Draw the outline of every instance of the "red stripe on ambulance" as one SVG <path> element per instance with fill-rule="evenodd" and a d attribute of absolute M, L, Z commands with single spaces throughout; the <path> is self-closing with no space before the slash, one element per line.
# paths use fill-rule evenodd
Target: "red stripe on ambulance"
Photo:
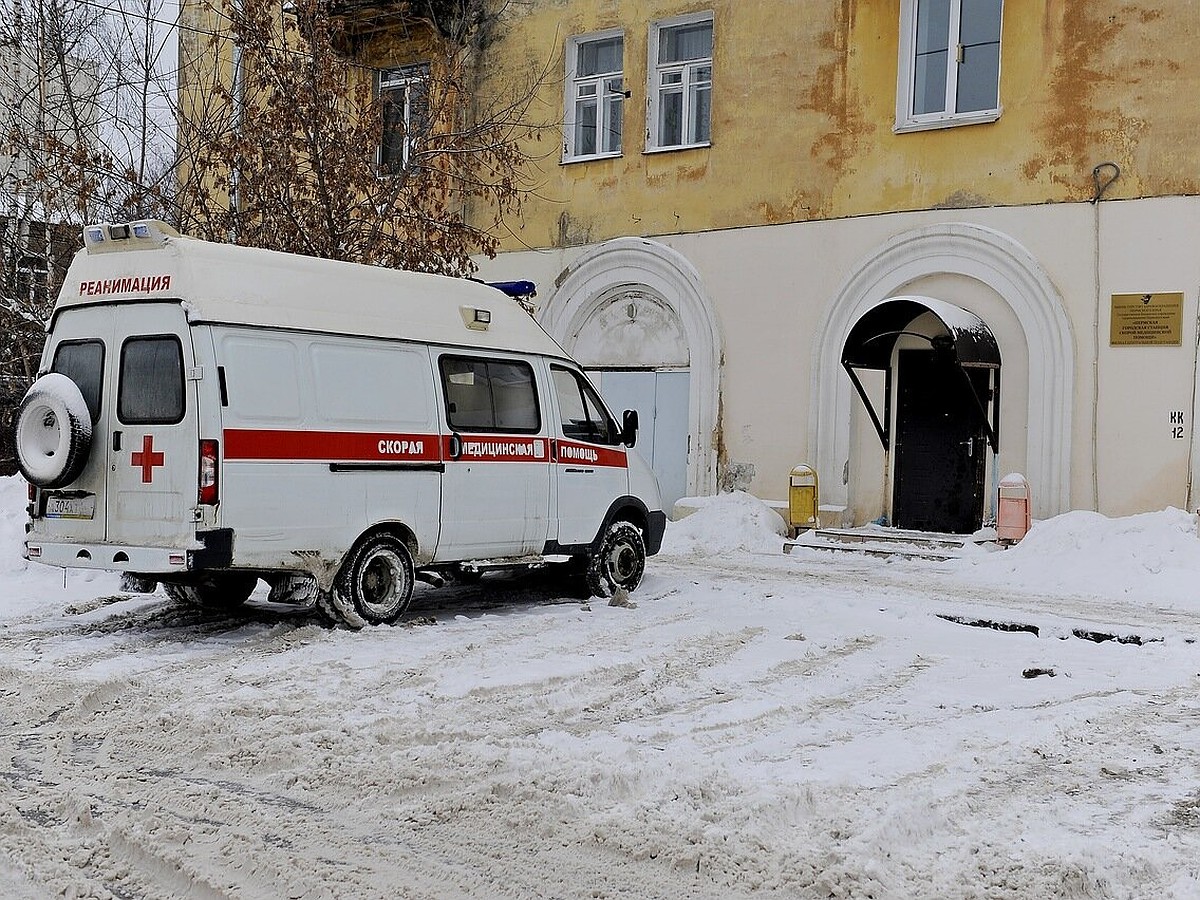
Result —
<path fill-rule="evenodd" d="M 517 462 L 549 462 L 548 441 L 544 438 L 516 438 L 508 436 L 491 436 L 485 437 L 457 436 L 457 440 L 462 442 L 457 457 L 452 457 L 452 451 L 456 436 L 447 435 L 442 437 L 444 454 L 447 459 L 455 458 L 460 461 Z"/>
<path fill-rule="evenodd" d="M 582 465 L 605 467 L 627 468 L 628 464 L 626 450 L 586 444 L 560 439 L 558 443 L 558 457 L 557 461 L 561 464 Z"/>
<path fill-rule="evenodd" d="M 438 435 L 364 432 L 326 432 L 244 429 L 225 429 L 224 434 L 225 456 L 226 460 L 338 461 L 361 461 L 365 462 L 396 461 L 436 462 L 442 460 Z"/>
<path fill-rule="evenodd" d="M 333 461 L 399 461 L 436 462 L 444 460 L 500 462 L 550 462 L 549 442 L 544 438 L 521 438 L 506 436 L 467 436 L 362 432 L 325 432 L 249 429 L 226 429 L 224 433 L 225 455 L 226 460 Z M 623 468 L 629 467 L 625 449 L 598 446 L 558 439 L 556 460 L 559 464 Z M 457 457 L 452 453 L 456 439 L 459 443 Z"/>

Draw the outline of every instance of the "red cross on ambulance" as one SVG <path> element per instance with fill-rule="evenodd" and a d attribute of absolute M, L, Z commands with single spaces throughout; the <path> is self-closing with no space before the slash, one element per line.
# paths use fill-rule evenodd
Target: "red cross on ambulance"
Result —
<path fill-rule="evenodd" d="M 151 483 L 153 478 L 153 471 L 154 467 L 165 465 L 165 453 L 153 450 L 153 435 L 146 435 L 143 437 L 142 450 L 131 453 L 131 462 L 134 467 L 141 467 L 141 483 Z"/>

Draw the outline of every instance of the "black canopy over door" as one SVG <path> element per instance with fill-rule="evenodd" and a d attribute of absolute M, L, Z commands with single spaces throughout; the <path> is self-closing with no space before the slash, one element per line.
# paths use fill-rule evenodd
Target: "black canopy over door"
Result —
<path fill-rule="evenodd" d="M 888 299 L 865 313 L 850 331 L 841 359 L 873 422 L 887 454 L 893 452 L 892 521 L 901 528 L 967 534 L 979 528 L 983 517 L 987 447 L 998 453 L 1000 355 L 993 335 L 980 318 L 954 305 L 923 296 Z M 873 404 L 855 369 L 872 369 L 885 371 L 882 411 Z M 896 342 L 905 335 L 926 346 L 896 351 Z M 914 321 L 930 312 L 939 325 L 913 329 Z M 896 404 L 893 441 L 892 403 L 893 359 L 896 365 Z"/>

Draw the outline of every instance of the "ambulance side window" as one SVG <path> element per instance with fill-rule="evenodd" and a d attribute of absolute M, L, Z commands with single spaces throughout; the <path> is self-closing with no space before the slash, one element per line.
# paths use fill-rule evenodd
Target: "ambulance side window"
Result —
<path fill-rule="evenodd" d="M 570 370 L 552 365 L 551 370 L 560 413 L 560 424 L 563 437 L 595 443 L 611 445 L 619 442 L 618 431 L 606 412 L 595 391 L 579 376 Z"/>
<path fill-rule="evenodd" d="M 440 361 L 448 424 L 455 430 L 535 433 L 540 430 L 540 416 L 532 368 L 527 363 L 507 360 L 486 360 L 444 356 Z"/>
<path fill-rule="evenodd" d="M 102 388 L 104 357 L 104 344 L 97 340 L 65 342 L 61 343 L 56 350 L 51 371 L 65 375 L 71 379 L 78 387 L 83 396 L 93 423 L 99 419 Z"/>
<path fill-rule="evenodd" d="M 524 363 L 491 361 L 488 366 L 495 412 L 495 428 L 505 431 L 539 431 L 540 419 L 532 368 Z"/>
<path fill-rule="evenodd" d="M 184 385 L 182 347 L 176 336 L 154 336 L 129 338 L 122 347 L 118 391 L 118 418 L 124 424 L 176 424 L 184 417 Z"/>

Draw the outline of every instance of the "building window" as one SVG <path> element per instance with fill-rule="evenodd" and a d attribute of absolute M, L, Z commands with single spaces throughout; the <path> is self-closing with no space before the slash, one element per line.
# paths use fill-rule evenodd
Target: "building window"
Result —
<path fill-rule="evenodd" d="M 39 307 L 48 301 L 49 270 L 46 260 L 40 256 L 21 254 L 16 261 L 15 299 L 20 303 Z"/>
<path fill-rule="evenodd" d="M 651 27 L 649 47 L 650 94 L 647 151 L 666 150 L 709 145 L 711 136 L 711 105 L 713 56 L 713 22 L 711 12 L 656 23 Z"/>
<path fill-rule="evenodd" d="M 897 98 L 897 132 L 994 121 L 1000 116 L 999 89 L 1002 0 L 901 0 L 901 49 Z"/>
<path fill-rule="evenodd" d="M 409 168 L 415 156 L 416 146 L 428 128 L 428 89 L 430 69 L 428 64 L 418 64 L 381 71 L 379 78 L 379 92 L 383 123 L 379 159 L 380 172 L 387 174 L 396 174 Z"/>
<path fill-rule="evenodd" d="M 622 147 L 623 102 L 626 97 L 623 78 L 623 35 L 617 32 L 572 39 L 567 45 L 567 91 L 564 160 L 590 159 L 620 155 Z"/>

